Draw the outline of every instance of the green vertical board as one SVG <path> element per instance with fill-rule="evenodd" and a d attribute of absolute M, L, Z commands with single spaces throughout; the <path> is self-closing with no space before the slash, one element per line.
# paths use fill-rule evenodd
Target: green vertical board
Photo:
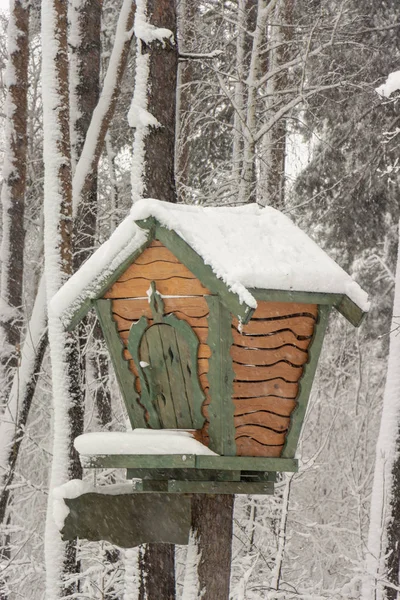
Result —
<path fill-rule="evenodd" d="M 127 411 L 132 428 L 146 428 L 147 425 L 143 408 L 139 405 L 138 401 L 139 397 L 135 389 L 135 377 L 129 368 L 128 362 L 124 359 L 123 355 L 124 347 L 118 333 L 117 326 L 112 317 L 112 301 L 108 299 L 103 299 L 94 301 L 97 314 L 111 357 L 116 376 L 121 390 Z"/>
<path fill-rule="evenodd" d="M 230 350 L 233 340 L 231 328 L 231 315 L 228 309 L 222 304 L 217 296 L 207 296 L 206 300 L 209 306 L 208 329 L 208 335 L 207 342 L 212 352 L 209 362 L 208 378 L 210 386 L 209 392 L 211 400 L 209 407 L 210 422 L 209 426 L 210 448 L 219 454 L 233 457 L 236 453 L 234 418 L 234 405 L 232 400 L 234 375 Z"/>
<path fill-rule="evenodd" d="M 331 305 L 319 305 L 318 310 L 318 320 L 315 326 L 314 333 L 311 343 L 308 350 L 309 358 L 308 362 L 305 364 L 303 374 L 300 380 L 299 385 L 300 390 L 297 399 L 297 406 L 292 414 L 289 430 L 282 454 L 282 458 L 291 458 L 295 456 L 299 438 L 306 412 L 309 398 L 321 350 L 331 308 Z"/>

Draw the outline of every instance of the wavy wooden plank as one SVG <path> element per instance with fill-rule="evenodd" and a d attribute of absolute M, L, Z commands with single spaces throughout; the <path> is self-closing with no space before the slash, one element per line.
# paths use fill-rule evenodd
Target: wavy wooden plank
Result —
<path fill-rule="evenodd" d="M 168 279 L 172 277 L 180 277 L 188 279 L 196 279 L 192 272 L 187 269 L 183 264 L 176 262 L 158 261 L 143 265 L 133 263 L 117 281 L 114 285 L 126 282 L 133 279 L 142 278 L 146 279 L 150 281 Z"/>
<path fill-rule="evenodd" d="M 283 445 L 267 446 L 260 444 L 255 440 L 251 438 L 247 437 L 243 437 L 236 440 L 237 456 L 269 457 L 274 458 L 280 457 L 283 449 Z"/>
<path fill-rule="evenodd" d="M 234 417 L 235 428 L 245 425 L 258 425 L 272 429 L 278 432 L 287 432 L 290 422 L 290 417 L 284 417 L 271 413 L 263 411 L 254 412 Z"/>
<path fill-rule="evenodd" d="M 199 280 L 186 278 L 172 277 L 173 278 L 162 280 L 154 279 L 156 286 L 158 292 L 164 295 L 186 295 L 190 296 L 195 295 L 207 295 L 211 292 L 201 284 Z M 117 298 L 133 298 L 146 296 L 151 281 L 143 278 L 139 278 L 120 283 L 116 282 L 107 292 L 103 297 L 112 299 Z"/>
<path fill-rule="evenodd" d="M 253 314 L 252 319 L 268 318 L 272 318 L 297 314 L 311 314 L 316 320 L 318 313 L 318 304 L 289 303 L 279 302 L 257 301 L 257 308 Z"/>
<path fill-rule="evenodd" d="M 290 416 L 297 404 L 297 402 L 293 399 L 270 397 L 257 398 L 235 399 L 233 401 L 235 408 L 234 415 L 238 416 L 252 412 L 263 411 L 269 411 L 278 415 L 286 416 Z"/>
<path fill-rule="evenodd" d="M 307 362 L 308 356 L 307 352 L 301 350 L 290 345 L 286 345 L 278 349 L 248 348 L 237 346 L 231 347 L 231 355 L 234 361 L 247 364 L 253 364 L 259 366 L 273 365 L 281 361 L 286 361 L 291 364 L 298 367 L 303 365 Z"/>
<path fill-rule="evenodd" d="M 251 381 L 268 380 L 276 378 L 280 378 L 293 383 L 298 381 L 301 376 L 303 371 L 303 367 L 295 367 L 284 362 L 280 362 L 272 366 L 254 366 L 238 364 L 234 362 L 233 367 L 235 375 L 235 379 L 243 381 Z"/>
<path fill-rule="evenodd" d="M 303 340 L 300 339 L 290 330 L 267 334 L 261 336 L 262 332 L 261 329 L 258 333 L 255 329 L 256 336 L 251 336 L 242 334 L 234 328 L 233 330 L 234 334 L 234 339 L 236 339 L 236 343 L 238 343 L 235 334 L 241 336 L 239 344 L 244 345 L 248 345 L 247 340 L 250 336 L 254 343 L 254 338 L 258 339 L 262 336 L 262 347 L 266 349 L 271 349 L 278 348 L 284 345 L 293 345 L 306 351 L 309 346 L 311 341 L 311 336 Z"/>
<path fill-rule="evenodd" d="M 208 327 L 208 322 L 207 317 L 190 317 L 184 314 L 179 312 L 174 313 L 180 320 L 187 322 L 191 327 Z M 127 319 L 122 317 L 115 313 L 113 313 L 113 318 L 117 325 L 118 331 L 129 330 L 133 323 L 136 323 L 138 319 L 134 320 Z M 148 317 L 149 325 L 153 324 L 153 319 L 149 318 Z"/>
<path fill-rule="evenodd" d="M 201 343 L 205 343 L 207 339 L 207 332 L 208 332 L 207 328 L 197 327 L 193 327 L 192 329 L 196 334 L 198 338 Z M 119 331 L 119 334 L 124 344 L 127 345 L 127 340 L 129 336 L 129 330 L 124 330 L 126 331 Z"/>
<path fill-rule="evenodd" d="M 211 350 L 207 344 L 200 344 L 199 347 L 198 354 L 198 358 L 201 359 L 206 359 L 210 358 L 211 354 Z M 123 356 L 125 360 L 131 360 L 132 358 L 128 350 L 126 348 L 123 352 Z"/>
<path fill-rule="evenodd" d="M 249 437 L 255 440 L 261 444 L 268 445 L 279 445 L 283 444 L 285 440 L 286 432 L 276 432 L 268 428 L 257 425 L 242 425 L 237 427 L 235 431 L 235 440 L 239 439 L 243 437 Z"/>
<path fill-rule="evenodd" d="M 184 314 L 190 317 L 206 317 L 209 312 L 208 306 L 206 300 L 203 296 L 181 297 L 163 298 L 165 314 L 173 313 L 177 313 L 177 317 L 180 318 L 180 313 Z M 131 320 L 139 320 L 140 316 L 152 317 L 151 310 L 147 297 L 132 299 L 127 298 L 121 299 L 114 299 L 112 302 L 112 310 L 123 318 Z"/>
<path fill-rule="evenodd" d="M 179 263 L 179 261 L 172 252 L 162 245 L 155 246 L 153 241 L 150 246 L 144 250 L 142 254 L 136 259 L 135 264 L 142 265 L 151 263 L 157 261 L 165 261 L 173 263 Z"/>
<path fill-rule="evenodd" d="M 315 321 L 313 318 L 301 316 L 294 317 L 290 316 L 290 317 L 268 321 L 260 320 L 251 320 L 247 325 L 243 325 L 241 329 L 244 335 L 256 334 L 261 335 L 275 334 L 279 332 L 292 331 L 295 338 L 302 337 L 306 337 L 308 338 L 313 335 Z M 232 320 L 234 331 L 239 331 L 239 324 L 236 318 Z"/>
<path fill-rule="evenodd" d="M 237 398 L 246 398 L 266 396 L 271 395 L 285 398 L 294 399 L 297 397 L 298 391 L 298 383 L 288 383 L 282 380 L 276 379 L 278 380 L 255 382 L 242 382 L 234 381 L 233 386 L 233 396 Z"/>

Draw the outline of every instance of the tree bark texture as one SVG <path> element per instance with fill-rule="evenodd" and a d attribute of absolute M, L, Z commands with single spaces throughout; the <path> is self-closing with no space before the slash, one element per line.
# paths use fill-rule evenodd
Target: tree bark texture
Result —
<path fill-rule="evenodd" d="M 3 168 L 3 180 L 1 197 L 2 209 L 1 276 L 2 321 L 0 325 L 1 343 L 1 371 L 0 403 L 3 404 L 10 390 L 12 373 L 18 365 L 19 346 L 20 342 L 23 277 L 25 231 L 24 220 L 24 208 L 26 184 L 27 138 L 27 103 L 29 48 L 29 4 L 23 0 L 15 0 L 10 3 L 10 11 L 8 34 L 9 56 L 6 74 L 7 96 L 5 106 L 6 117 L 5 140 L 5 156 Z"/>
<path fill-rule="evenodd" d="M 169 29 L 173 32 L 175 40 L 174 44 L 166 40 L 163 45 L 157 41 L 152 42 L 149 49 L 142 43 L 142 51 L 150 53 L 149 65 L 148 110 L 158 121 L 162 127 L 151 127 L 145 141 L 145 167 L 144 180 L 145 196 L 171 202 L 176 202 L 175 168 L 175 141 L 178 52 L 176 41 L 177 29 L 177 20 L 175 2 L 171 0 L 148 0 L 147 7 L 148 20 L 152 25 Z"/>
<path fill-rule="evenodd" d="M 139 548 L 139 568 L 141 574 L 139 592 L 139 600 L 175 600 L 174 544 L 149 544 Z"/>
<path fill-rule="evenodd" d="M 77 82 L 76 86 L 71 85 L 71 110 L 72 154 L 77 162 L 82 153 L 86 136 L 90 125 L 94 110 L 98 103 L 100 90 L 101 24 L 102 2 L 86 0 L 72 3 L 71 10 L 75 13 L 73 22 L 76 22 L 77 31 L 73 38 L 79 40 L 72 48 L 71 69 L 74 73 L 72 80 Z M 77 217 L 74 221 L 74 271 L 78 270 L 81 265 L 91 254 L 94 246 L 97 217 L 97 162 L 88 175 L 88 181 L 82 191 Z"/>
<path fill-rule="evenodd" d="M 230 574 L 231 565 L 234 495 L 212 495 L 201 494 L 192 496 L 192 528 L 198 544 L 200 557 L 198 567 L 199 588 L 202 600 L 229 600 Z"/>
<path fill-rule="evenodd" d="M 271 115 L 275 111 L 286 101 L 286 95 L 282 93 L 289 87 L 289 70 L 285 67 L 285 63 L 289 62 L 291 53 L 290 43 L 293 33 L 292 23 L 293 19 L 294 0 L 280 0 L 277 5 L 273 17 L 274 27 L 270 27 L 269 43 L 271 49 L 267 58 L 267 69 L 273 71 L 277 70 L 277 75 L 268 80 L 267 87 L 268 95 L 267 102 L 271 107 L 267 114 Z M 283 116 L 266 135 L 261 145 L 261 152 L 260 161 L 262 166 L 261 170 L 265 175 L 265 182 L 261 181 L 260 204 L 273 206 L 278 209 L 283 210 L 285 203 L 285 167 L 287 128 L 286 120 Z M 277 98 L 282 98 L 281 102 L 277 105 Z M 274 96 L 274 92 L 281 95 Z"/>

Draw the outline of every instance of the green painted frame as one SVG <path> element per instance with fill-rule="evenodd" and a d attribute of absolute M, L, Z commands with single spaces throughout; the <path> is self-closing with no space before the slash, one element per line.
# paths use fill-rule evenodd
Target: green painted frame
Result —
<path fill-rule="evenodd" d="M 293 458 L 296 451 L 308 404 L 308 402 L 320 354 L 331 309 L 331 305 L 322 305 L 320 304 L 318 308 L 318 319 L 314 329 L 314 333 L 308 350 L 309 358 L 304 367 L 303 374 L 299 382 L 299 393 L 297 397 L 297 405 L 291 416 L 290 424 L 284 447 L 282 453 L 282 458 Z"/>
<path fill-rule="evenodd" d="M 139 403 L 139 396 L 135 388 L 135 376 L 129 368 L 128 362 L 124 359 L 123 355 L 124 347 L 117 330 L 117 325 L 112 316 L 112 301 L 108 299 L 102 299 L 94 301 L 94 304 L 101 328 L 108 347 L 115 373 L 124 401 L 132 428 L 138 427 L 143 428 L 147 427 L 144 410 Z"/>
<path fill-rule="evenodd" d="M 266 472 L 298 472 L 298 460 L 293 458 L 273 458 L 206 455 L 172 454 L 174 455 L 80 455 L 81 465 L 86 468 L 114 468 L 137 469 L 203 469 L 219 471 L 242 471 L 255 472 L 259 471 Z"/>
<path fill-rule="evenodd" d="M 193 399 L 193 411 L 192 416 L 194 429 L 200 429 L 204 426 L 205 419 L 201 412 L 201 408 L 205 398 L 199 381 L 197 364 L 198 356 L 199 340 L 192 328 L 187 322 L 177 318 L 173 314 L 164 316 L 164 304 L 161 296 L 156 289 L 155 282 L 151 282 L 151 288 L 150 303 L 153 315 L 154 323 L 161 323 L 171 326 L 183 336 L 187 342 L 190 350 L 191 360 L 193 367 L 193 375 L 191 380 Z M 139 348 L 142 337 L 151 325 L 149 325 L 147 318 L 142 316 L 137 323 L 133 324 L 131 327 L 128 339 L 128 350 L 132 356 L 139 374 L 141 385 L 141 390 L 140 403 L 145 407 L 149 414 L 149 419 L 148 423 L 149 427 L 156 429 L 161 429 L 160 421 L 152 399 L 153 391 L 148 384 L 142 367 L 140 363 Z"/>
<path fill-rule="evenodd" d="M 230 348 L 233 342 L 231 325 L 232 321 L 231 313 L 222 303 L 217 296 L 207 296 L 206 300 L 209 308 L 207 343 L 212 352 L 209 362 L 208 380 L 210 385 L 209 392 L 211 401 L 209 407 L 209 426 L 210 448 L 219 454 L 226 456 L 234 456 L 236 452 L 234 418 L 234 406 L 232 397 L 234 374 L 230 352 Z"/>

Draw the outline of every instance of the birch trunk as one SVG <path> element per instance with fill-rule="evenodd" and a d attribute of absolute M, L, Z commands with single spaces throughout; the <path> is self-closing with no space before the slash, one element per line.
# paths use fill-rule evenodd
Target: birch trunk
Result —
<path fill-rule="evenodd" d="M 48 306 L 54 295 L 73 271 L 72 248 L 72 186 L 70 144 L 67 22 L 67 3 L 60 0 L 43 0 L 42 5 L 42 40 L 43 54 L 42 77 L 45 179 L 44 196 L 45 238 L 45 269 Z M 82 431 L 83 419 L 82 401 L 80 394 L 77 344 L 73 335 L 65 332 L 59 319 L 49 310 L 49 336 L 53 389 L 53 458 L 51 470 L 49 501 L 45 538 L 45 550 L 47 583 L 46 590 L 49 600 L 75 594 L 79 590 L 72 577 L 72 583 L 66 579 L 77 571 L 75 542 L 62 543 L 52 516 L 52 489 L 70 479 L 81 477 L 81 468 L 78 456 L 73 446 L 73 439 Z"/>
<path fill-rule="evenodd" d="M 292 26 L 294 4 L 293 0 L 280 0 L 275 9 L 273 17 L 273 25 L 269 29 L 269 42 L 270 50 L 268 56 L 267 70 L 276 71 L 276 75 L 268 79 L 266 86 L 267 93 L 266 106 L 267 115 L 272 116 L 280 105 L 284 103 L 286 96 L 281 93 L 289 87 L 289 70 L 285 65 L 290 59 L 290 42 L 293 31 Z M 261 173 L 259 191 L 259 203 L 264 206 L 269 205 L 281 210 L 285 207 L 285 167 L 287 130 L 286 121 L 283 117 L 266 133 L 261 143 L 260 169 Z M 284 100 L 278 103 L 279 96 Z"/>
<path fill-rule="evenodd" d="M 376 449 L 376 459 L 370 513 L 370 521 L 366 559 L 366 573 L 362 590 L 362 600 L 394 600 L 398 598 L 398 590 L 400 586 L 399 570 L 400 560 L 400 401 L 400 341 L 398 316 L 400 312 L 400 247 L 399 245 L 396 275 L 395 292 L 390 340 L 389 357 L 380 428 Z"/>

